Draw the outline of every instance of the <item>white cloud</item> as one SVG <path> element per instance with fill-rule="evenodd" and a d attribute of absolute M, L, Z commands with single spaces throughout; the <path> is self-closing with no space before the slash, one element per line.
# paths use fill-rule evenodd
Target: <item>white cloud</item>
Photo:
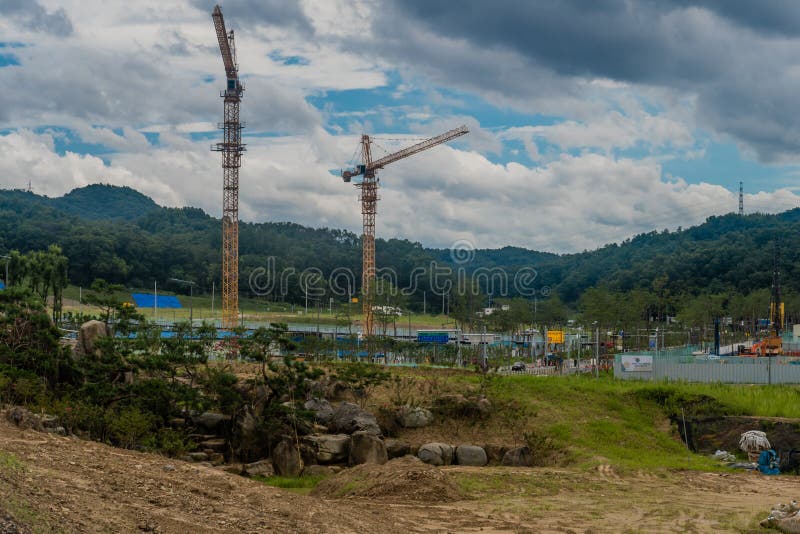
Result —
<path fill-rule="evenodd" d="M 665 180 L 658 162 L 653 159 L 638 161 L 599 154 L 564 156 L 534 169 L 519 164 L 497 165 L 479 154 L 441 146 L 395 163 L 380 172 L 381 184 L 376 233 L 383 237 L 403 237 L 444 248 L 459 239 L 469 239 L 478 247 L 495 247 L 507 244 L 560 252 L 590 249 L 654 229 L 685 227 L 702 222 L 707 217 L 737 210 L 736 193 L 708 183 L 689 184 L 680 179 Z M 53 196 L 90 183 L 102 182 L 134 187 L 164 205 L 201 207 L 218 217 L 221 203 L 219 155 L 208 151 L 207 143 L 192 141 L 178 134 L 162 133 L 162 147 L 110 154 L 110 166 L 94 156 L 56 155 L 52 136 L 23 130 L 0 137 L 0 152 L 16 155 L 0 160 L 0 176 L 7 177 L 3 187 L 25 187 L 30 176 L 35 191 Z M 355 136 L 334 137 L 319 129 L 309 136 L 252 139 L 241 172 L 240 214 L 244 221 L 289 220 L 312 226 L 344 227 L 360 234 L 361 217 L 357 189 L 328 172 L 349 157 L 358 140 Z M 773 192 L 760 192 L 745 196 L 747 211 L 778 212 L 799 205 L 800 196 L 783 189 Z"/>

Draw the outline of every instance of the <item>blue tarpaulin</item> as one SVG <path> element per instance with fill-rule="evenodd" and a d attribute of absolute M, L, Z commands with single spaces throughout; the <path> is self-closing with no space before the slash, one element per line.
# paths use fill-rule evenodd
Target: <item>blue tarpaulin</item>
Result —
<path fill-rule="evenodd" d="M 0 290 L 5 289 L 5 286 L 3 281 L 0 281 Z"/>
<path fill-rule="evenodd" d="M 158 295 L 156 304 L 158 309 L 175 308 L 182 308 L 182 305 L 176 296 L 166 296 Z M 154 307 L 154 294 L 149 294 L 133 293 L 132 297 L 137 307 L 142 308 L 150 308 Z"/>

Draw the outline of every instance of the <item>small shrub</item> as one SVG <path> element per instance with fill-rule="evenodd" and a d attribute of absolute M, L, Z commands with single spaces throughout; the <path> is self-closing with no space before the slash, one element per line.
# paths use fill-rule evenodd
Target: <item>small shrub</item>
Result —
<path fill-rule="evenodd" d="M 65 429 L 68 434 L 88 434 L 89 438 L 104 440 L 106 432 L 106 426 L 105 410 L 99 406 L 69 399 L 53 403 L 49 409 L 53 415 L 57 416 L 61 424 Z"/>
<path fill-rule="evenodd" d="M 674 419 L 684 414 L 688 417 L 730 415 L 730 408 L 715 398 L 705 394 L 682 391 L 669 386 L 660 385 L 652 387 L 645 387 L 634 391 L 633 395 L 640 399 L 655 402 L 662 407 L 670 418 Z"/>
<path fill-rule="evenodd" d="M 129 407 L 118 411 L 107 412 L 105 417 L 108 430 L 108 436 L 117 444 L 121 447 L 130 449 L 137 447 L 140 443 L 151 431 L 153 424 L 153 419 L 151 415 L 142 413 L 136 408 Z"/>
<path fill-rule="evenodd" d="M 365 407 L 368 399 L 375 388 L 388 380 L 391 376 L 389 372 L 385 371 L 378 366 L 361 362 L 343 364 L 336 374 L 336 378 L 348 385 L 354 393 L 359 402 L 361 409 Z"/>
<path fill-rule="evenodd" d="M 390 401 L 395 407 L 406 406 L 418 406 L 414 393 L 418 388 L 416 380 L 410 377 L 402 377 L 395 374 L 389 382 L 389 395 Z"/>
<path fill-rule="evenodd" d="M 552 462 L 548 461 L 555 453 L 559 452 L 559 448 L 556 444 L 553 439 L 537 430 L 531 429 L 523 433 L 523 440 L 525 444 L 531 451 L 535 465 L 548 465 Z"/>
<path fill-rule="evenodd" d="M 192 440 L 182 433 L 170 428 L 160 428 L 156 434 L 151 434 L 143 439 L 143 445 L 145 449 L 155 451 L 171 457 L 178 457 L 195 448 L 196 444 Z"/>

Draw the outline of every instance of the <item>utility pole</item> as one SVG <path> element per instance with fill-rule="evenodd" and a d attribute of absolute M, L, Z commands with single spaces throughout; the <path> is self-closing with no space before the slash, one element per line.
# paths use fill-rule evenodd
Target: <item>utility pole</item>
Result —
<path fill-rule="evenodd" d="M 595 370 L 596 378 L 599 378 L 599 369 L 600 365 L 599 356 L 599 325 L 596 329 L 596 333 L 595 354 Z"/>
<path fill-rule="evenodd" d="M 195 284 L 195 282 L 174 278 L 170 278 L 169 280 L 180 283 L 184 284 L 189 285 L 190 291 L 190 324 L 193 329 L 193 287 Z"/>

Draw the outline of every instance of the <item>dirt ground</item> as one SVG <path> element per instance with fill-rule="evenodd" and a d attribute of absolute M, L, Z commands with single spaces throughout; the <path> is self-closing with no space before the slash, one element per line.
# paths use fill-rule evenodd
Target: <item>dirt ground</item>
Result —
<path fill-rule="evenodd" d="M 610 465 L 588 472 L 576 469 L 441 467 L 449 488 L 458 488 L 461 497 L 413 499 L 414 484 L 430 484 L 430 477 L 406 476 L 397 485 L 397 494 L 383 492 L 380 497 L 356 496 L 338 498 L 299 495 L 219 470 L 152 455 L 112 448 L 95 442 L 18 429 L 3 419 L 0 423 L 0 533 L 26 532 L 296 532 L 309 533 L 434 532 L 535 533 L 664 532 L 739 532 L 758 529 L 756 521 L 766 516 L 772 504 L 800 498 L 800 478 L 790 476 L 766 477 L 753 473 L 722 474 L 689 472 L 618 474 Z M 386 469 L 400 469 L 397 461 Z"/>

